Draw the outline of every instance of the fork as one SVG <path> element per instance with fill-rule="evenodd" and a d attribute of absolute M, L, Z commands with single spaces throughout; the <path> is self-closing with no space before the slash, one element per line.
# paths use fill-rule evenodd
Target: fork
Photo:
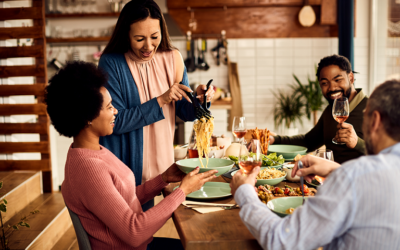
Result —
<path fill-rule="evenodd" d="M 302 175 L 300 178 L 300 183 L 301 187 L 300 188 L 302 192 L 303 202 L 302 204 L 304 204 L 305 200 L 304 195 L 304 178 Z M 300 159 L 298 162 L 298 169 L 302 169 L 303 167 L 303 165 Z"/>

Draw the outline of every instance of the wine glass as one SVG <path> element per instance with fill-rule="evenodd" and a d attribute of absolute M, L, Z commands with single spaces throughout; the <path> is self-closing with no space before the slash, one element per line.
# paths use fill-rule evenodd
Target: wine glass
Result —
<path fill-rule="evenodd" d="M 258 140 L 253 140 L 251 144 L 250 152 L 247 152 L 247 148 L 246 147 L 242 145 L 240 146 L 239 161 L 239 166 L 241 170 L 241 172 L 245 175 L 249 174 L 255 167 L 263 165 L 262 164 L 263 158 L 260 141 Z"/>
<path fill-rule="evenodd" d="M 233 120 L 232 128 L 232 132 L 235 137 L 241 142 L 243 137 L 244 137 L 247 131 L 246 128 L 245 117 L 243 117 L 235 116 Z"/>
<path fill-rule="evenodd" d="M 335 99 L 332 110 L 332 114 L 334 119 L 340 124 L 341 124 L 348 119 L 350 112 L 348 98 L 346 97 L 341 97 L 336 99 Z M 332 142 L 338 145 L 343 145 L 346 143 L 338 142 L 336 141 L 334 137 L 332 140 Z"/>
<path fill-rule="evenodd" d="M 317 149 L 315 152 L 315 156 L 320 157 L 326 159 L 330 161 L 334 161 L 333 151 L 329 149 Z"/>

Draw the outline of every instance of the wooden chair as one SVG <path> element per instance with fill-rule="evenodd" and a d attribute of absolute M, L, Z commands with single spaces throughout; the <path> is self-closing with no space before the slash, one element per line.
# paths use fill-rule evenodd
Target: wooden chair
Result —
<path fill-rule="evenodd" d="M 67 207 L 70 214 L 71 219 L 74 227 L 78 242 L 80 250 L 92 250 L 89 238 L 87 233 L 83 227 L 77 214 L 76 214 Z"/>

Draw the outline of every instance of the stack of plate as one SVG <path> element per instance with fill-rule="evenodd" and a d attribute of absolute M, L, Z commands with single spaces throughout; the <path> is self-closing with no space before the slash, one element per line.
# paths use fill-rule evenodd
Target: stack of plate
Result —
<path fill-rule="evenodd" d="M 269 145 L 268 150 L 268 154 L 272 153 L 276 153 L 278 155 L 282 155 L 285 159 L 285 161 L 290 162 L 288 161 L 293 161 L 296 155 L 300 154 L 301 155 L 305 155 L 307 151 L 307 148 L 305 147 L 294 145 L 287 145 L 281 144 L 277 144 L 275 145 Z"/>

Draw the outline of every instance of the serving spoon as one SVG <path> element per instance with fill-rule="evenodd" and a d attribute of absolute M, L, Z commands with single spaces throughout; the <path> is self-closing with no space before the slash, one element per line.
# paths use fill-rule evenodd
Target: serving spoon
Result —
<path fill-rule="evenodd" d="M 304 193 L 304 178 L 302 175 L 300 178 L 300 186 L 301 184 L 300 188 L 302 192 L 303 202 L 302 204 L 304 204 L 305 200 Z M 303 165 L 300 159 L 298 162 L 298 169 L 302 169 L 303 167 Z"/>

